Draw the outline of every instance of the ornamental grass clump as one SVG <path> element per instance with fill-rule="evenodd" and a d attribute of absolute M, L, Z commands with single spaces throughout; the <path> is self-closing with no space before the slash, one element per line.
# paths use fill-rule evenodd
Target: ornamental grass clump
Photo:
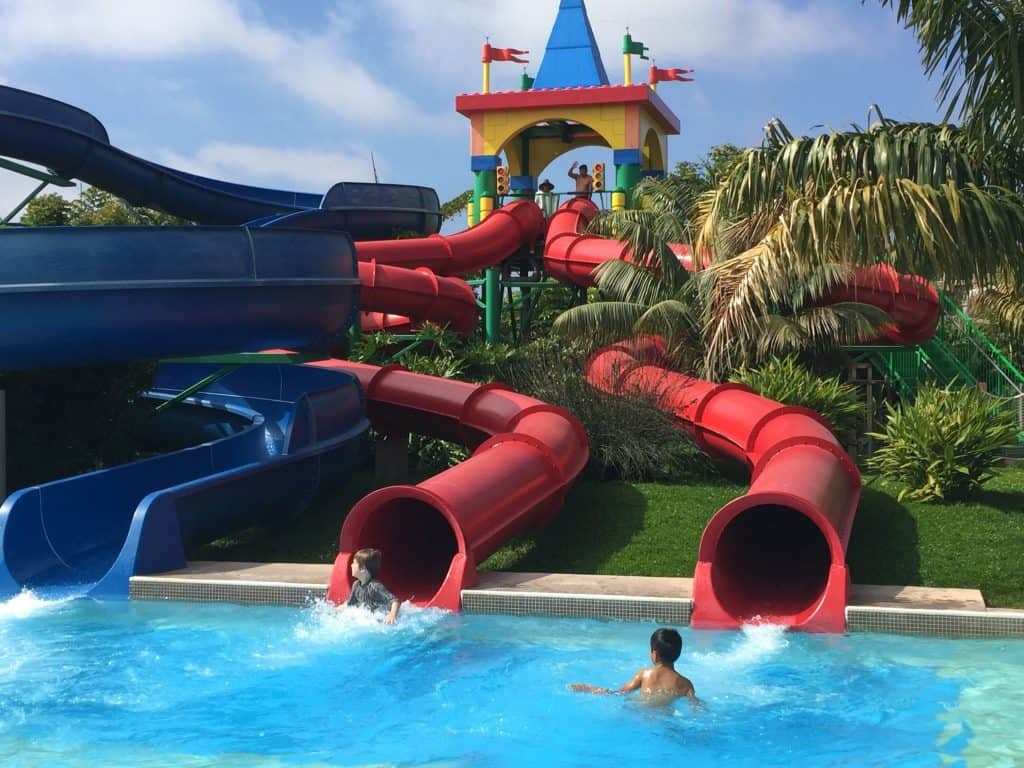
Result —
<path fill-rule="evenodd" d="M 841 382 L 838 376 L 820 377 L 798 363 L 795 355 L 783 358 L 770 360 L 760 367 L 752 369 L 741 369 L 732 375 L 731 380 L 745 384 L 762 396 L 786 405 L 803 406 L 820 414 L 838 435 L 855 431 L 864 423 L 864 404 L 856 387 Z"/>
<path fill-rule="evenodd" d="M 884 477 L 903 484 L 897 499 L 909 498 L 920 501 L 961 500 L 993 476 L 992 468 L 1000 462 L 1002 449 L 1016 440 L 1018 428 L 1014 413 L 1001 401 L 973 388 L 950 389 L 927 385 L 921 387 L 913 403 L 903 402 L 895 406 L 887 404 L 888 418 L 884 433 L 870 433 L 882 446 L 869 461 L 869 466 Z"/>
<path fill-rule="evenodd" d="M 516 390 L 548 403 L 565 408 L 578 418 L 588 436 L 591 470 L 601 477 L 629 480 L 679 480 L 689 477 L 702 477 L 711 473 L 711 465 L 688 433 L 648 398 L 638 395 L 618 396 L 599 391 L 588 384 L 583 372 L 589 351 L 554 339 L 542 339 L 522 348 L 507 371 L 507 380 Z"/>

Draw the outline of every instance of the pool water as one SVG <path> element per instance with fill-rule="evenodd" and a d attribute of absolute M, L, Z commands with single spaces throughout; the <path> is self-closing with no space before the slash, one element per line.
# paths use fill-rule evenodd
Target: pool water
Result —
<path fill-rule="evenodd" d="M 714 766 L 1007 766 L 1024 764 L 1024 641 L 922 639 L 879 635 L 821 636 L 786 634 L 767 626 L 732 633 L 684 632 L 684 651 L 677 668 L 692 679 L 706 708 L 694 712 L 685 702 L 656 708 L 625 697 L 571 693 L 566 684 L 581 681 L 617 687 L 647 662 L 648 639 L 655 624 L 448 614 L 429 610 L 405 610 L 398 626 L 388 627 L 361 611 L 340 612 L 323 604 L 306 609 L 45 598 L 25 593 L 0 605 L 0 764 L 7 766 L 616 766 L 647 765 Z"/>

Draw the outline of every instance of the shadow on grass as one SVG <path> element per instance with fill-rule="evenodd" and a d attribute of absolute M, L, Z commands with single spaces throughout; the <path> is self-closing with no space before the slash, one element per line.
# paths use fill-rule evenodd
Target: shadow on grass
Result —
<path fill-rule="evenodd" d="M 643 495 L 631 484 L 620 481 L 578 483 L 569 490 L 564 507 L 544 529 L 542 535 L 517 537 L 481 564 L 481 570 L 599 573 L 610 558 L 626 546 L 643 525 L 647 502 Z"/>
<path fill-rule="evenodd" d="M 186 554 L 188 560 L 263 562 L 332 563 L 338 552 L 339 537 L 342 524 L 352 506 L 368 493 L 389 483 L 376 480 L 372 470 L 355 471 L 349 481 L 338 487 L 322 487 L 305 511 L 284 521 L 278 526 L 249 528 L 205 545 L 190 548 Z M 416 477 L 408 481 L 414 483 L 420 478 Z"/>
<path fill-rule="evenodd" d="M 987 506 L 1009 514 L 1024 514 L 1024 491 L 1007 491 L 983 487 L 972 492 L 968 499 L 968 503 Z"/>
<path fill-rule="evenodd" d="M 853 582 L 862 584 L 917 585 L 922 583 L 921 566 L 918 548 L 919 542 L 916 522 L 908 509 L 893 497 L 877 489 L 864 487 L 851 536 L 847 557 Z"/>

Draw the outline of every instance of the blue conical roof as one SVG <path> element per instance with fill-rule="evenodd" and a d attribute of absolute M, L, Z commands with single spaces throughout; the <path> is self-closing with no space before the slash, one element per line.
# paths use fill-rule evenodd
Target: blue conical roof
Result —
<path fill-rule="evenodd" d="M 583 0 L 560 0 L 559 9 L 534 86 L 535 89 L 608 85 L 608 78 L 596 43 Z"/>

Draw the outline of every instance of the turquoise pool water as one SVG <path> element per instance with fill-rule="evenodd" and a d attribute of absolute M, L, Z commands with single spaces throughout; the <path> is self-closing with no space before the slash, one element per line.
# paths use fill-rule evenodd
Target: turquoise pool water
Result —
<path fill-rule="evenodd" d="M 565 686 L 577 680 L 617 686 L 645 663 L 652 624 L 459 615 L 408 610 L 397 627 L 386 627 L 364 613 L 341 614 L 323 605 L 304 610 L 172 603 L 48 600 L 25 593 L 0 605 L 0 764 L 7 766 L 616 766 L 923 766 L 1024 765 L 1024 641 L 957 641 L 876 635 L 820 636 L 785 634 L 764 626 L 735 633 L 683 633 L 685 648 L 678 667 L 693 680 L 707 709 L 694 712 L 685 704 L 656 709 L 625 698 L 570 693 Z"/>

